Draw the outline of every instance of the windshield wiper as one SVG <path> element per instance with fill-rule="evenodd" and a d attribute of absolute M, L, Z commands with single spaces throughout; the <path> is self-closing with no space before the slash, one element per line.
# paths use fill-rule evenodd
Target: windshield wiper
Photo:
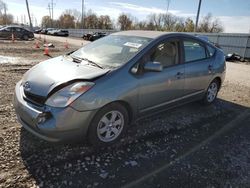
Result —
<path fill-rule="evenodd" d="M 96 63 L 86 58 L 83 58 L 70 55 L 70 56 L 73 60 L 73 62 L 80 63 L 83 61 L 86 61 L 91 65 L 95 66 L 99 68 L 104 69 L 103 67 Z"/>
<path fill-rule="evenodd" d="M 85 61 L 86 61 L 90 64 L 99 68 L 104 69 L 103 67 L 96 63 L 86 58 L 80 58 Z"/>
<path fill-rule="evenodd" d="M 82 59 L 78 57 L 70 55 L 72 56 L 70 56 L 73 60 L 73 62 L 77 63 L 81 63 L 82 61 Z"/>

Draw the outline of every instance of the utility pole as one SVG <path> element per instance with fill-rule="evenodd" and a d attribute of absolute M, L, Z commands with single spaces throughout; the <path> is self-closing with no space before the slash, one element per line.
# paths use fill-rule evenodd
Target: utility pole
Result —
<path fill-rule="evenodd" d="M 26 5 L 29 19 L 30 27 L 31 30 L 33 30 L 33 28 L 32 24 L 31 19 L 29 8 L 28 0 L 26 0 Z"/>
<path fill-rule="evenodd" d="M 167 15 L 169 10 L 169 5 L 171 0 L 167 0 Z"/>
<path fill-rule="evenodd" d="M 199 0 L 199 3 L 197 12 L 196 21 L 195 28 L 194 32 L 198 31 L 197 30 L 199 18 L 200 10 L 202 0 Z"/>
<path fill-rule="evenodd" d="M 49 15 L 50 15 L 51 23 L 51 27 L 53 27 L 54 11 L 54 9 L 55 5 L 53 0 L 51 0 L 51 3 L 48 3 Z"/>
<path fill-rule="evenodd" d="M 4 13 L 5 25 L 7 25 L 7 15 L 6 10 L 7 8 L 5 2 L 3 6 L 4 6 Z"/>
<path fill-rule="evenodd" d="M 52 19 L 51 15 L 51 11 L 50 4 L 48 4 L 48 8 L 46 8 L 50 11 L 49 12 L 50 19 Z"/>
<path fill-rule="evenodd" d="M 81 19 L 82 29 L 84 29 L 84 0 L 82 0 L 82 15 Z"/>
<path fill-rule="evenodd" d="M 53 0 L 52 0 L 51 4 L 52 16 L 52 27 L 53 25 L 53 15 L 54 17 L 53 12 L 54 7 Z"/>
<path fill-rule="evenodd" d="M 51 9 L 50 4 L 48 4 L 49 13 L 50 19 L 50 25 L 52 28 L 52 22 Z"/>

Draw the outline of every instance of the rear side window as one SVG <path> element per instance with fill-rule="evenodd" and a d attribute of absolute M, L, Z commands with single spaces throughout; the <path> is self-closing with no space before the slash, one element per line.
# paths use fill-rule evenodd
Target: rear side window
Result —
<path fill-rule="evenodd" d="M 185 60 L 185 62 L 188 62 L 200 60 L 207 58 L 206 51 L 206 50 L 203 46 L 198 43 L 194 41 L 184 41 Z"/>

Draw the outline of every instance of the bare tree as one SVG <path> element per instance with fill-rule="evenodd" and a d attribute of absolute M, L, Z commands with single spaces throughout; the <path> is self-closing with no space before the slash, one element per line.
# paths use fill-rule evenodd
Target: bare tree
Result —
<path fill-rule="evenodd" d="M 84 28 L 94 29 L 98 28 L 98 18 L 96 14 L 96 12 L 95 14 L 92 10 L 88 10 L 87 14 L 84 18 Z"/>
<path fill-rule="evenodd" d="M 164 30 L 169 31 L 174 31 L 178 20 L 178 17 L 177 17 L 170 13 L 166 13 L 168 14 L 164 14 L 162 15 Z"/>
<path fill-rule="evenodd" d="M 188 32 L 193 32 L 195 28 L 194 22 L 191 18 L 187 18 L 185 21 L 185 31 Z"/>
<path fill-rule="evenodd" d="M 205 32 L 214 33 L 223 32 L 223 27 L 219 19 L 215 18 L 214 20 L 211 13 L 209 13 L 204 17 L 203 18 L 200 23 L 197 30 L 199 32 Z"/>
<path fill-rule="evenodd" d="M 113 27 L 112 22 L 109 16 L 107 15 L 101 15 L 98 19 L 98 28 L 101 29 L 112 29 Z"/>
<path fill-rule="evenodd" d="M 173 31 L 180 32 L 185 32 L 185 23 L 183 18 L 179 17 L 178 19 L 177 17 L 177 22 L 176 23 Z"/>
<path fill-rule="evenodd" d="M 119 25 L 121 30 L 128 30 L 132 28 L 133 21 L 132 20 L 130 17 L 130 15 L 123 13 L 118 17 L 118 25 Z"/>
<path fill-rule="evenodd" d="M 0 1 L 0 16 L 3 16 L 7 10 L 7 6 L 6 3 L 5 3 L 1 0 Z"/>
<path fill-rule="evenodd" d="M 51 24 L 52 20 L 50 16 L 43 16 L 42 19 L 41 25 L 43 28 L 47 28 L 51 26 Z"/>
<path fill-rule="evenodd" d="M 147 29 L 147 25 L 148 25 L 146 21 L 141 21 L 134 23 L 133 28 L 134 29 L 139 30 L 143 30 Z"/>
<path fill-rule="evenodd" d="M 164 21 L 163 16 L 163 14 L 159 14 L 153 13 L 155 14 L 150 14 L 148 17 L 149 23 L 153 24 L 154 30 L 162 30 L 163 28 L 163 19 Z"/>
<path fill-rule="evenodd" d="M 59 18 L 59 24 L 61 28 L 73 28 L 75 27 L 75 23 L 74 20 L 75 20 L 74 16 L 73 16 L 69 14 L 62 14 Z"/>
<path fill-rule="evenodd" d="M 0 1 L 0 24 L 3 25 L 7 25 L 13 23 L 13 15 L 11 14 L 7 14 L 7 4 L 1 0 Z"/>
<path fill-rule="evenodd" d="M 74 18 L 74 21 L 76 25 L 75 27 L 78 28 L 80 28 L 81 24 L 81 12 L 75 9 L 66 9 L 63 13 L 63 14 L 67 14 L 73 16 L 74 16 L 75 20 Z"/>

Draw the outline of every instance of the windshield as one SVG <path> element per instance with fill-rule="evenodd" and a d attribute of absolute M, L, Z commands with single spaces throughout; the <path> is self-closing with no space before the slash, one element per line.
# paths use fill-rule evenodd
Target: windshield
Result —
<path fill-rule="evenodd" d="M 95 41 L 85 46 L 73 53 L 72 52 L 72 56 L 74 56 L 92 61 L 102 66 L 105 66 L 118 67 L 124 64 L 130 60 L 132 58 L 143 48 L 149 43 L 152 39 L 142 37 L 132 36 L 113 35 L 109 35 L 109 36 L 103 38 Z"/>

